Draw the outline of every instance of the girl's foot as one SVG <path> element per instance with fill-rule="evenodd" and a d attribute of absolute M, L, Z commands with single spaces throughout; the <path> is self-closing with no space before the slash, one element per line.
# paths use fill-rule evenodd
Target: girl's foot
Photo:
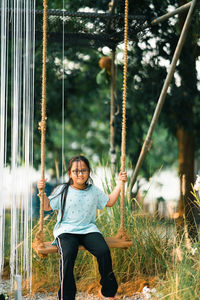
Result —
<path fill-rule="evenodd" d="M 102 295 L 101 290 L 100 288 L 99 293 L 99 295 L 102 299 L 107 300 L 117 300 L 117 297 L 116 296 L 112 297 L 106 297 Z"/>

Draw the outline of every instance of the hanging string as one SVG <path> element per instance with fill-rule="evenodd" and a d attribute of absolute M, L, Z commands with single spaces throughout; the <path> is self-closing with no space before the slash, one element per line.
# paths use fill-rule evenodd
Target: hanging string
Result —
<path fill-rule="evenodd" d="M 128 33 L 128 0 L 125 0 L 125 11 L 124 32 L 124 58 L 123 79 L 123 92 L 122 113 L 122 126 L 121 147 L 121 171 L 123 172 L 125 171 L 126 157 L 126 105 L 127 85 L 127 53 Z M 120 207 L 121 215 L 120 226 L 119 230 L 117 234 L 117 237 L 129 240 L 129 238 L 125 230 L 125 224 L 124 226 L 125 218 L 124 219 L 125 213 L 124 205 L 125 197 L 125 184 L 126 183 L 122 182 L 121 190 Z"/>
<path fill-rule="evenodd" d="M 11 117 L 11 165 L 12 179 L 11 212 L 11 217 L 10 260 L 10 268 L 11 288 L 13 288 L 14 278 L 15 274 L 20 274 L 20 262 L 22 247 L 15 247 L 19 244 L 21 236 L 20 235 L 21 231 L 20 224 L 20 207 L 23 207 L 21 200 L 19 196 L 15 191 L 14 184 L 16 184 L 16 173 L 17 169 L 20 165 L 22 143 L 21 142 L 21 111 L 22 107 L 21 103 L 22 95 L 22 58 L 23 54 L 22 43 L 22 18 L 23 20 L 22 11 L 22 1 L 17 1 L 15 0 L 10 2 L 10 3 L 14 13 L 13 18 L 11 33 L 12 38 L 11 39 L 12 50 L 11 53 L 11 79 L 12 77 L 11 86 L 11 100 L 12 104 Z"/>
<path fill-rule="evenodd" d="M 39 124 L 39 130 L 41 130 L 41 179 L 45 181 L 45 145 L 46 123 L 46 118 L 47 120 L 46 113 L 46 67 L 47 45 L 47 0 L 44 0 L 43 3 L 43 59 L 42 80 L 42 92 L 41 113 L 41 121 Z M 44 203 L 45 191 L 43 190 L 39 193 L 40 201 L 40 213 L 39 230 L 36 235 L 36 242 L 39 244 L 43 245 L 43 238 L 44 216 Z"/>
<path fill-rule="evenodd" d="M 0 72 L 1 70 L 0 87 L 1 87 L 0 92 L 0 189 L 1 193 L 0 210 L 0 233 L 1 231 L 0 238 L 0 280 L 3 273 L 4 266 L 5 232 L 5 198 L 3 194 L 3 185 L 4 171 L 6 166 L 7 134 L 7 116 L 8 98 L 8 94 L 7 90 L 8 88 L 7 84 L 8 72 L 8 37 L 9 19 L 8 12 L 9 4 L 7 0 L 2 0 L 1 5 L 1 33 L 0 37 L 1 43 L 0 42 L 1 61 Z"/>
<path fill-rule="evenodd" d="M 65 51 L 64 44 L 65 41 L 64 36 L 65 33 L 64 28 L 64 22 L 65 18 L 64 13 L 64 3 L 65 1 L 63 0 L 63 28 L 62 45 L 62 184 L 64 181 L 64 165 L 65 160 L 64 155 L 64 141 L 65 143 L 64 136 L 65 116 L 64 111 L 65 105 L 65 101 L 64 96 L 65 98 L 64 87 L 64 77 L 65 73 L 64 60 L 64 49 Z"/>

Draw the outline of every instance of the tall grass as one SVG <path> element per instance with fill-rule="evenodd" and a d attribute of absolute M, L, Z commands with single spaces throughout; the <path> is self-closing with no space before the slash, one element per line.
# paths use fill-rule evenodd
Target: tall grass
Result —
<path fill-rule="evenodd" d="M 162 296 L 161 299 L 170 299 L 177 300 L 182 299 L 187 300 L 195 300 L 200 299 L 200 263 L 199 265 L 200 257 L 200 251 L 196 248 L 192 248 L 190 252 L 182 245 L 178 251 L 181 251 L 181 258 L 174 250 L 174 256 L 171 265 L 167 268 L 166 273 L 162 280 L 160 280 L 157 286 Z M 192 250 L 196 250 L 194 255 Z M 199 243 L 195 245 L 196 247 Z"/>
<path fill-rule="evenodd" d="M 155 278 L 154 285 L 159 295 L 152 296 L 152 299 L 166 299 L 179 300 L 200 299 L 200 243 L 196 243 L 191 249 L 186 248 L 184 239 L 178 243 L 176 239 L 175 226 L 173 220 L 161 220 L 155 217 L 144 215 L 140 207 L 135 211 L 132 210 L 132 203 L 126 199 L 125 204 L 125 225 L 130 237 L 133 242 L 133 246 L 127 250 L 119 249 L 111 249 L 114 271 L 120 284 L 127 282 L 132 282 L 138 278 Z M 59 257 L 56 253 L 45 258 L 41 258 L 34 254 L 33 257 L 33 288 L 38 291 L 44 290 L 53 291 L 57 290 L 59 283 Z M 82 282 L 97 283 L 99 279 L 98 269 L 95 259 L 86 251 L 79 251 L 74 270 L 77 281 L 80 287 Z M 113 208 L 106 208 L 99 213 L 97 218 L 96 224 L 105 237 L 115 235 L 119 229 L 120 223 L 120 203 L 118 201 Z M 53 240 L 52 232 L 56 220 L 56 213 L 48 216 L 45 225 L 45 240 Z M 106 183 L 105 190 L 110 193 L 110 187 Z M 34 232 L 38 229 L 36 225 Z"/>

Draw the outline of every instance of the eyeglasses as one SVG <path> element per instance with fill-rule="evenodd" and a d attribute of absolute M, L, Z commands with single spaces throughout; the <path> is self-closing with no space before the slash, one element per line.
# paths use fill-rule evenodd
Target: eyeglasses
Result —
<path fill-rule="evenodd" d="M 81 169 L 83 170 L 74 169 L 76 170 L 72 170 L 72 172 L 74 175 L 78 175 L 80 173 L 84 175 L 88 173 L 89 171 L 86 169 Z"/>

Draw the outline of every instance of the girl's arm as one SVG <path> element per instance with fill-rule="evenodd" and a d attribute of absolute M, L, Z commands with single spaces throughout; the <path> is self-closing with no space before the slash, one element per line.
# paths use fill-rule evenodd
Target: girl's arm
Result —
<path fill-rule="evenodd" d="M 49 200 L 47 196 L 46 195 L 45 193 L 44 198 L 44 209 L 45 211 L 49 211 L 53 209 L 51 208 Z M 37 183 L 37 185 L 39 192 L 39 193 L 44 189 L 45 189 L 46 180 L 41 180 L 43 179 L 39 180 Z"/>
<path fill-rule="evenodd" d="M 127 182 L 127 173 L 125 172 L 121 172 L 119 173 L 118 182 L 116 186 L 109 196 L 109 200 L 106 205 L 106 207 L 112 207 L 115 203 L 117 200 L 119 196 L 121 191 L 121 187 L 122 181 Z"/>

